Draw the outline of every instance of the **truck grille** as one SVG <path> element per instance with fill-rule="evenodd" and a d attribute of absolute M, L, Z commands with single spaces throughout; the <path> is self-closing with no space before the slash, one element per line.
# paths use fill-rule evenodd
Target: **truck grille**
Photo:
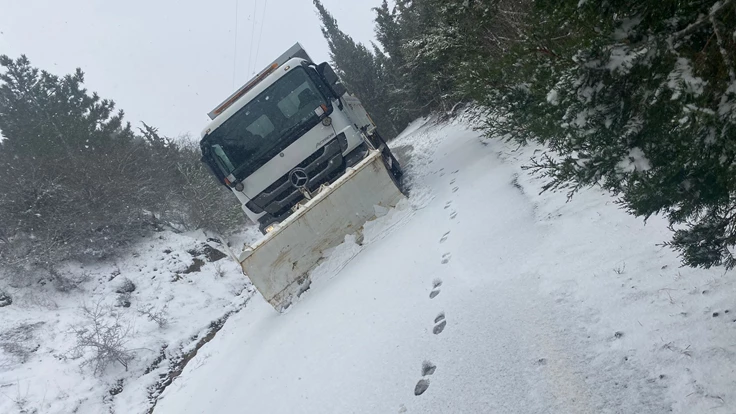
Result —
<path fill-rule="evenodd" d="M 289 182 L 290 171 L 272 184 L 257 196 L 247 203 L 246 207 L 257 213 L 265 211 L 267 215 L 262 219 L 281 221 L 290 215 L 292 207 L 304 199 L 302 193 Z M 328 183 L 343 174 L 345 170 L 345 166 L 339 142 L 335 139 L 316 151 L 295 168 L 301 168 L 307 173 L 309 180 L 306 186 L 310 191 L 316 190 L 323 184 Z"/>

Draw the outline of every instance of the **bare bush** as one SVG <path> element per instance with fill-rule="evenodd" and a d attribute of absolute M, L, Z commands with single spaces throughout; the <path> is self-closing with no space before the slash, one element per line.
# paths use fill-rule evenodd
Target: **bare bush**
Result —
<path fill-rule="evenodd" d="M 160 309 L 157 310 L 153 305 L 149 304 L 148 305 L 142 306 L 138 308 L 138 313 L 142 315 L 147 317 L 150 321 L 154 322 L 162 329 L 167 327 L 169 323 L 169 315 L 167 311 L 167 305 L 165 305 Z"/>
<path fill-rule="evenodd" d="M 219 234 L 225 233 L 234 228 L 242 227 L 245 223 L 246 219 L 237 200 L 231 192 L 215 180 L 213 176 L 199 159 L 201 155 L 198 148 L 190 145 L 183 144 L 179 150 L 179 160 L 174 167 L 175 178 L 178 184 L 171 186 L 172 196 L 175 201 L 173 209 L 168 212 L 168 219 L 182 227 L 190 230 L 201 229 L 213 231 Z"/>
<path fill-rule="evenodd" d="M 214 265 L 215 275 L 219 278 L 223 278 L 226 276 L 226 272 L 222 265 L 218 263 L 215 263 Z"/>
<path fill-rule="evenodd" d="M 82 306 L 81 312 L 85 322 L 72 329 L 77 341 L 71 351 L 73 358 L 88 356 L 81 366 L 91 365 L 96 376 L 101 374 L 112 364 L 120 363 L 127 371 L 129 363 L 135 358 L 134 352 L 126 346 L 133 332 L 133 326 L 110 306 L 104 305 L 98 302 L 94 307 Z"/>
<path fill-rule="evenodd" d="M 3 393 L 2 394 L 12 401 L 16 406 L 20 414 L 38 414 L 38 409 L 29 406 L 30 402 L 28 397 L 30 384 L 26 384 L 25 391 L 22 391 L 19 381 L 16 385 L 17 386 L 15 395 L 10 395 Z"/>

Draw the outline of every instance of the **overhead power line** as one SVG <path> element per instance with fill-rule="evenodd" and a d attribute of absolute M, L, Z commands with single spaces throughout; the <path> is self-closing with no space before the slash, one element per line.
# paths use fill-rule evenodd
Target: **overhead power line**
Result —
<path fill-rule="evenodd" d="M 234 42 L 233 65 L 232 85 L 232 89 L 236 88 L 235 87 L 236 75 L 237 70 L 238 38 L 238 6 L 239 0 L 235 0 L 235 25 Z"/>
<path fill-rule="evenodd" d="M 253 42 L 255 35 L 255 21 L 257 10 L 257 0 L 254 0 L 254 10 L 252 16 L 252 28 L 250 42 L 249 54 L 248 63 L 245 70 L 249 70 L 251 66 L 251 61 L 253 49 Z"/>
<path fill-rule="evenodd" d="M 262 39 L 263 30 L 265 23 L 266 12 L 268 1 L 269 0 L 265 0 L 263 9 L 262 14 L 261 25 L 256 51 L 253 67 L 253 72 L 255 73 L 260 47 Z"/>

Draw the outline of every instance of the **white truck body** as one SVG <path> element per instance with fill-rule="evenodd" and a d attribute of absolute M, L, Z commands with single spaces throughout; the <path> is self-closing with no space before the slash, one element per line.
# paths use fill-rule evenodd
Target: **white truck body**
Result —
<path fill-rule="evenodd" d="M 346 235 L 359 229 L 374 214 L 373 206 L 393 207 L 402 196 L 398 186 L 401 169 L 359 100 L 347 93 L 328 64 L 314 65 L 298 43 L 208 114 L 212 120 L 202 133 L 203 160 L 222 184 L 228 186 L 239 200 L 246 215 L 267 235 L 252 246 L 246 246 L 239 259 L 245 273 L 268 301 L 277 309 L 285 307 L 308 279 L 308 273 L 322 258 L 325 250 L 340 243 Z"/>

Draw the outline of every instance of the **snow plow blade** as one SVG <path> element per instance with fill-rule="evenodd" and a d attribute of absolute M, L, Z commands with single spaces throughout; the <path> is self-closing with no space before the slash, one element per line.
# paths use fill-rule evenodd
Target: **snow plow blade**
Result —
<path fill-rule="evenodd" d="M 288 307 L 293 299 L 309 287 L 310 281 L 309 273 L 325 256 L 325 251 L 342 243 L 346 235 L 354 233 L 376 216 L 375 205 L 387 208 L 394 207 L 404 197 L 387 170 L 380 152 L 372 150 L 369 155 L 330 185 L 326 186 L 272 231 L 252 245 L 246 247 L 238 258 L 244 273 L 264 297 L 278 312 Z"/>

